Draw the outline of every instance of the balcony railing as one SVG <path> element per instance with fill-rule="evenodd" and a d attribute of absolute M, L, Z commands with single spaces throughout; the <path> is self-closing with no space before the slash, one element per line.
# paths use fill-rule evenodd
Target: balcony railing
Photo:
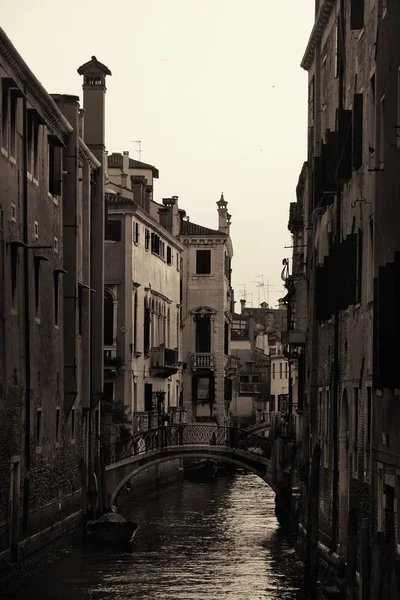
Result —
<path fill-rule="evenodd" d="M 117 368 L 121 366 L 121 358 L 117 356 L 117 348 L 113 346 L 106 346 L 104 349 L 104 367 L 107 368 Z"/>
<path fill-rule="evenodd" d="M 171 423 L 173 424 L 186 423 L 187 421 L 187 409 L 184 408 L 180 406 L 176 407 L 172 407 L 170 408 L 171 418 Z"/>
<path fill-rule="evenodd" d="M 168 377 L 178 371 L 178 352 L 177 350 L 161 347 L 152 348 L 151 353 L 151 372 L 152 376 L 161 377 Z"/>
<path fill-rule="evenodd" d="M 214 364 L 214 358 L 212 354 L 208 353 L 195 353 L 192 357 L 192 364 L 193 368 L 197 369 L 198 368 L 213 368 Z"/>

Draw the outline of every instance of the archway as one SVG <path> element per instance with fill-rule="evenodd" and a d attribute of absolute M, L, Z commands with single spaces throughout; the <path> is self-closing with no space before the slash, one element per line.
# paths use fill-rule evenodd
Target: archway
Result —
<path fill-rule="evenodd" d="M 347 391 L 343 390 L 340 412 L 339 427 L 339 534 L 340 554 L 345 557 L 346 550 L 349 502 L 349 459 L 348 455 L 349 445 L 349 413 Z"/>
<path fill-rule="evenodd" d="M 109 505 L 117 504 L 119 494 L 126 484 L 132 479 L 143 471 L 153 466 L 179 458 L 197 459 L 201 458 L 230 463 L 242 468 L 259 476 L 275 493 L 278 499 L 281 495 L 281 490 L 272 482 L 268 480 L 268 474 L 263 464 L 258 464 L 254 460 L 254 464 L 239 455 L 235 456 L 230 456 L 217 451 L 213 452 L 207 451 L 188 451 L 190 452 L 174 453 L 166 452 L 165 454 L 156 456 L 150 461 L 144 461 L 139 464 L 126 464 L 122 474 L 119 469 L 115 471 L 115 477 L 112 470 L 106 470 L 106 478 L 109 501 Z"/>

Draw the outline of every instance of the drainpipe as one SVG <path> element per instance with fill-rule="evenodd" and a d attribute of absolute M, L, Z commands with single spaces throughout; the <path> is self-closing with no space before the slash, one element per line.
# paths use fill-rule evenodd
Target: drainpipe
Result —
<path fill-rule="evenodd" d="M 23 240 L 25 244 L 24 251 L 24 310 L 25 338 L 25 439 L 24 447 L 25 455 L 25 469 L 23 499 L 23 530 L 26 531 L 28 527 L 29 498 L 30 482 L 30 473 L 31 455 L 30 451 L 31 409 L 31 373 L 30 324 L 29 280 L 29 251 L 28 247 L 29 243 L 28 237 L 29 233 L 28 229 L 28 201 L 27 168 L 28 164 L 27 147 L 28 122 L 26 97 L 24 95 L 23 102 L 23 218 L 24 222 L 23 227 Z"/>

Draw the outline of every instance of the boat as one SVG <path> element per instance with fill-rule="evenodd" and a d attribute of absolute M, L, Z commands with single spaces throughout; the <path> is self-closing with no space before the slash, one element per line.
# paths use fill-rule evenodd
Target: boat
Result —
<path fill-rule="evenodd" d="M 88 540 L 98 543 L 121 544 L 127 544 L 132 543 L 139 527 L 137 523 L 128 520 L 118 513 L 112 512 L 107 512 L 97 519 L 87 522 L 86 529 Z"/>

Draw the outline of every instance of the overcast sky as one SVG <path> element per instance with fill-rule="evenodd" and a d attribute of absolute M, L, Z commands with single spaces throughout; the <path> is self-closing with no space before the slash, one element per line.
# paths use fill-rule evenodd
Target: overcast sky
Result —
<path fill-rule="evenodd" d="M 289 203 L 294 200 L 298 176 L 306 156 L 307 77 L 299 65 L 313 24 L 314 0 L 175 0 L 70 0 L 61 4 L 50 0 L 15 0 L 1 3 L 1 25 L 31 69 L 49 92 L 81 95 L 81 81 L 76 69 L 94 55 L 113 72 L 107 83 L 106 141 L 108 152 L 129 150 L 132 157 L 139 159 L 137 139 L 142 141 L 142 160 L 159 168 L 160 177 L 155 186 L 155 200 L 176 195 L 192 221 L 210 227 L 217 227 L 216 204 L 223 190 L 232 218 L 231 233 L 234 247 L 233 278 L 237 302 L 242 296 L 245 283 L 249 302 L 268 300 L 268 289 L 257 288 L 257 275 L 270 283 L 269 302 L 274 305 L 282 293 L 281 279 L 282 259 L 291 256 L 290 235 L 287 229 Z"/>

